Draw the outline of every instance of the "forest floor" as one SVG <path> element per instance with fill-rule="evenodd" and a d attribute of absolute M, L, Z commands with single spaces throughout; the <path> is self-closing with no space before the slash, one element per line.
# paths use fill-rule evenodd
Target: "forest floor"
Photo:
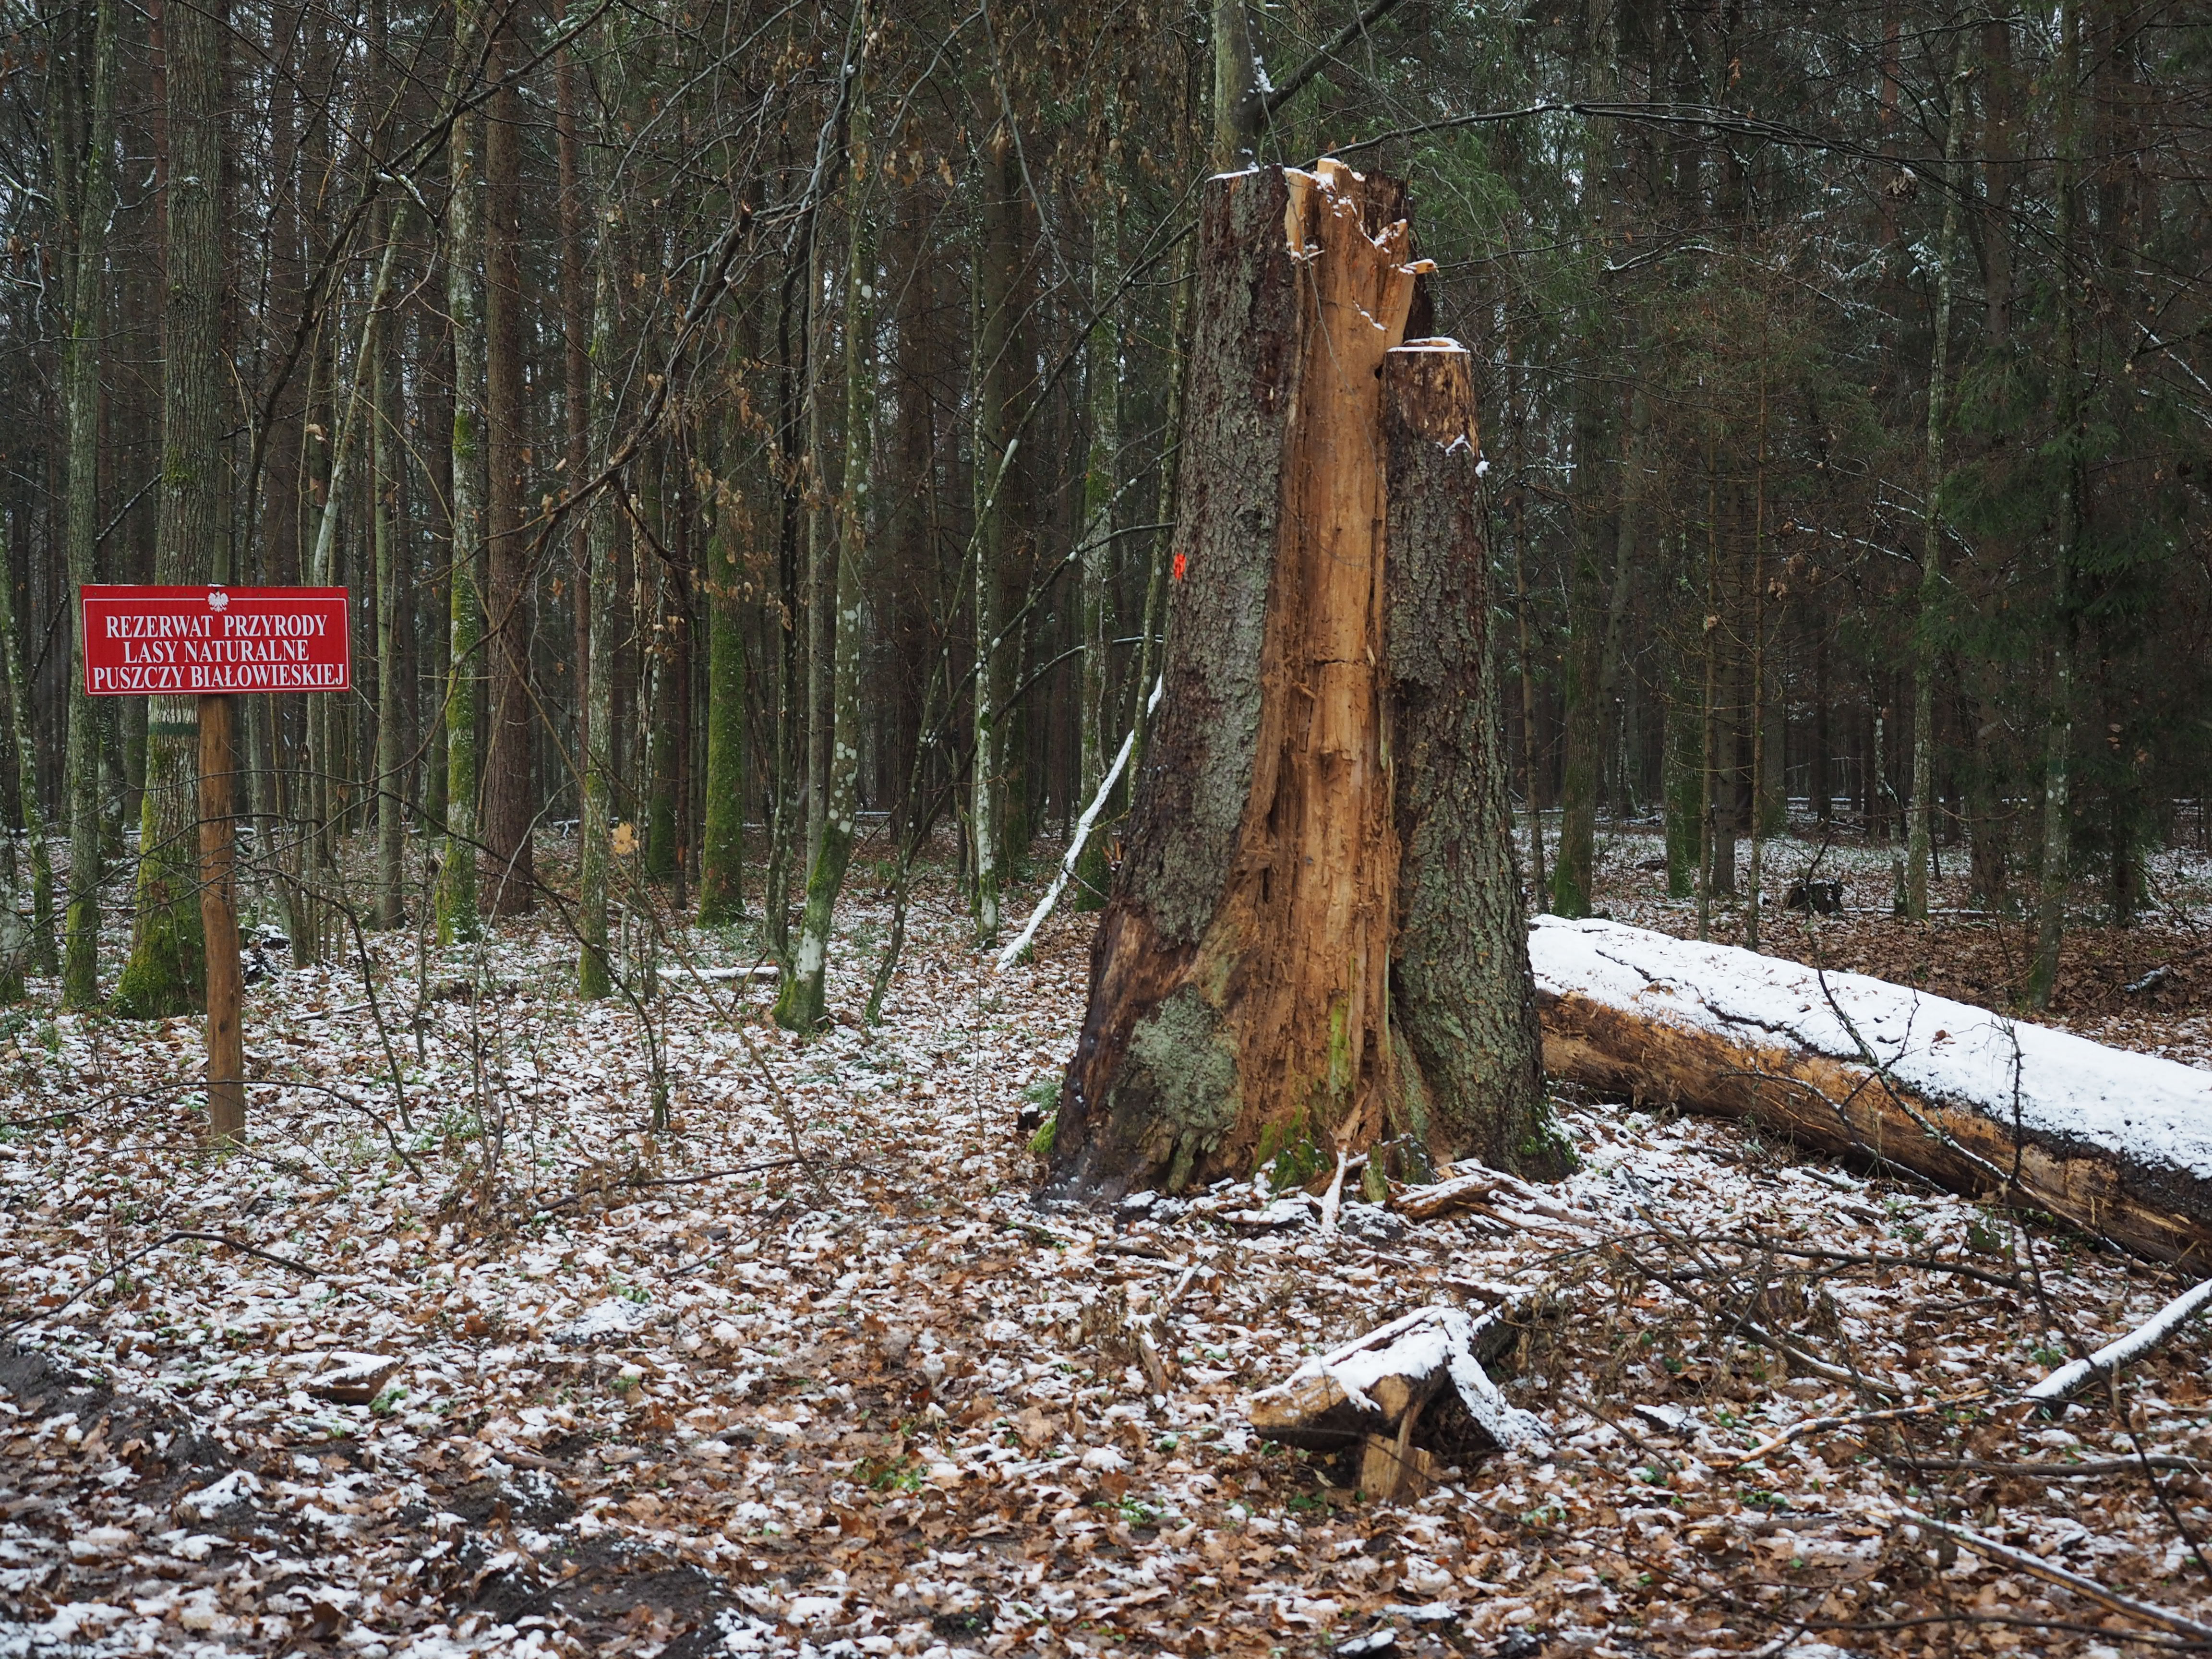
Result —
<path fill-rule="evenodd" d="M 2066 1357 L 2142 1321 L 2181 1281 L 1946 1194 L 1798 1158 L 1733 1127 L 1569 1098 L 1559 1108 L 1583 1164 L 1521 1228 L 1346 1205 L 1341 1231 L 1240 1227 L 1245 1188 L 1115 1214 L 1037 1209 L 1022 1106 L 1050 1095 L 1082 1014 L 1090 918 L 1055 917 L 1030 963 L 995 975 L 942 880 L 925 892 L 881 1027 L 853 1024 L 888 907 L 863 895 L 843 915 L 836 1027 L 804 1045 L 766 1026 L 748 929 L 678 933 L 639 1007 L 573 998 L 574 946 L 527 918 L 442 958 L 410 933 L 372 937 L 374 998 L 358 961 L 271 973 L 249 996 L 250 1140 L 219 1159 L 200 1151 L 197 1026 L 54 1014 L 47 983 L 0 1028 L 0 1655 L 1607 1655 L 2075 1653 L 2197 1643 L 2212 1613 L 2212 1492 L 2190 1460 L 2212 1457 L 2201 1330 L 2053 1419 L 2022 1419 L 2007 1401 Z M 1551 1441 L 1456 1468 L 1419 1502 L 1370 1504 L 1342 1467 L 1255 1437 L 1243 1401 L 1323 1347 L 1437 1300 L 1506 1314 L 1518 1338 L 1496 1374 Z M 2198 1058 L 2211 981 L 2191 976 L 2203 866 L 2171 860 L 2161 920 L 2123 936 L 2080 931 L 2058 1012 L 2091 1036 Z M 2002 972 L 1996 929 L 1956 919 L 1907 931 L 1883 910 L 1770 942 L 1967 996 Z M 1644 870 L 1656 838 L 1608 838 L 1607 905 L 1620 920 L 1689 931 Z M 2164 965 L 2157 1002 L 2116 988 Z M 652 1127 L 657 1060 L 668 1121 Z"/>

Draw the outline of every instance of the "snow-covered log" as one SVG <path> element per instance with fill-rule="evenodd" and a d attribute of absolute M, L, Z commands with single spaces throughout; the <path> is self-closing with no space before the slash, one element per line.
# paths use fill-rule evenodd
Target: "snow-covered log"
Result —
<path fill-rule="evenodd" d="M 2212 1261 L 2212 1074 L 1863 975 L 1811 969 L 1732 947 L 1691 942 L 1612 922 L 1538 918 L 1530 947 L 1547 1072 L 1556 1078 L 1627 1093 L 1636 1099 L 1756 1121 L 1828 1153 L 1882 1159 L 1959 1192 L 2044 1211 L 2139 1255 L 2159 1261 Z"/>

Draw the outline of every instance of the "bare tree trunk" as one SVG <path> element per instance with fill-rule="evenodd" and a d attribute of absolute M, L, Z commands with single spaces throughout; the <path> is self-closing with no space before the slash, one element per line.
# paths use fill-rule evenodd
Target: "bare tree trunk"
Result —
<path fill-rule="evenodd" d="M 556 123 L 560 191 L 561 295 L 567 479 L 568 489 L 580 488 L 586 477 L 591 457 L 590 423 L 592 390 L 590 359 L 591 287 L 584 228 L 588 210 L 579 144 L 574 41 L 573 36 L 555 58 Z M 569 548 L 574 625 L 573 640 L 578 710 L 573 754 L 579 783 L 579 820 L 581 816 L 581 776 L 590 746 L 588 678 L 592 604 L 589 511 L 572 514 Z M 573 19 L 563 27 L 580 27 Z"/>
<path fill-rule="evenodd" d="M 614 750 L 613 693 L 617 636 L 614 553 L 615 504 L 603 490 L 584 509 L 588 562 L 588 593 L 580 764 L 582 774 L 579 853 L 579 994 L 590 1000 L 609 996 L 613 988 L 609 954 L 609 866 L 617 759 Z M 589 453 L 595 466 L 605 465 L 613 441 L 614 359 L 618 300 L 609 240 L 616 232 L 614 203 L 602 191 L 593 252 L 595 279 L 590 355 Z"/>
<path fill-rule="evenodd" d="M 13 1001 L 21 997 L 26 969 L 49 975 L 56 970 L 52 864 L 45 815 L 40 804 L 33 720 L 34 716 L 10 574 L 0 568 L 0 667 L 4 667 L 4 691 L 12 747 L 12 769 L 31 869 L 30 916 L 27 927 L 21 919 L 21 891 L 12 836 L 7 836 L 5 916 L 0 916 L 0 1000 Z"/>
<path fill-rule="evenodd" d="M 876 258 L 868 187 L 872 175 L 867 70 L 865 58 L 854 69 L 848 111 L 846 221 L 848 233 L 843 324 L 843 466 L 836 514 L 836 552 L 832 679 L 832 718 L 822 826 L 808 877 L 799 941 L 774 1012 L 778 1024 L 798 1031 L 812 1031 L 824 1018 L 827 958 L 835 906 L 849 862 L 854 837 L 861 721 L 860 676 L 865 552 L 868 532 L 876 366 L 873 349 Z M 867 40 L 866 9 L 864 5 L 855 38 Z"/>
<path fill-rule="evenodd" d="M 973 460 L 976 526 L 974 535 L 973 610 L 975 647 L 969 819 L 975 931 L 979 944 L 994 945 L 998 938 L 1006 853 L 1005 737 L 999 703 L 1003 676 L 1000 587 L 1005 556 L 1006 507 L 1014 447 L 1010 419 L 1012 316 L 1018 222 L 1016 176 L 1001 133 L 994 161 L 988 145 L 982 188 L 982 246 L 976 262 L 972 374 L 975 383 Z"/>
<path fill-rule="evenodd" d="M 380 927 L 399 927 L 406 919 L 404 883 L 409 744 L 403 696 L 405 626 L 410 622 L 414 574 L 408 539 L 398 520 L 400 481 L 404 463 L 392 333 L 380 296 L 365 337 L 371 377 L 372 532 L 374 549 L 376 591 L 374 620 L 377 641 L 376 787 L 377 861 L 375 919 Z M 405 226 L 403 213 L 389 229 L 395 247 Z"/>
<path fill-rule="evenodd" d="M 2077 360 L 2075 283 L 2072 274 L 2077 231 L 2078 133 L 2074 86 L 2080 58 L 2078 0 L 2062 5 L 2056 178 L 2056 256 L 2060 266 L 2056 373 L 2061 434 L 2066 456 L 2060 492 L 2052 598 L 2054 631 L 2050 700 L 2045 735 L 2042 855 L 2035 939 L 2026 1001 L 2038 1011 L 2048 1006 L 2057 977 L 2070 865 L 2069 798 L 2072 763 L 2075 617 L 2073 568 L 2081 533 L 2080 378 Z"/>
<path fill-rule="evenodd" d="M 479 178 L 483 118 L 471 114 L 457 120 L 450 145 L 453 184 L 447 212 L 447 299 L 453 331 L 454 391 L 452 431 L 450 653 L 443 719 L 447 742 L 446 835 L 436 901 L 438 940 L 447 945 L 477 937 L 479 812 L 478 706 L 483 671 L 483 576 L 486 526 L 486 329 L 482 262 L 484 238 Z M 462 0 L 455 14 L 453 50 L 459 63 L 477 49 L 484 0 Z"/>
<path fill-rule="evenodd" d="M 1108 580 L 1114 552 L 1113 527 L 1120 461 L 1120 384 L 1122 338 L 1115 295 L 1120 281 L 1118 198 L 1109 179 L 1093 228 L 1091 300 L 1105 314 L 1096 319 L 1087 343 L 1090 446 L 1085 477 L 1079 599 L 1082 668 L 1079 708 L 1079 794 L 1085 805 L 1095 796 L 1103 781 L 1113 738 L 1108 728 L 1109 660 Z M 1073 907 L 1079 911 L 1103 908 L 1109 875 L 1103 835 L 1088 840 L 1077 868 Z M 1118 132 L 1118 105 L 1109 106 L 1106 125 L 1109 139 Z"/>
<path fill-rule="evenodd" d="M 1219 173 L 1251 165 L 1265 115 L 1258 50 L 1252 35 L 1246 0 L 1212 0 L 1214 85 L 1212 166 Z"/>
<path fill-rule="evenodd" d="M 1936 634 L 1943 602 L 1942 496 L 1943 483 L 1948 336 L 1952 307 L 1951 260 L 1958 228 L 1957 162 L 1964 125 L 1965 35 L 1961 33 L 1954 42 L 1947 118 L 1944 214 L 1936 250 L 1927 428 L 1923 545 L 1915 659 L 1915 696 L 1911 823 L 1907 868 L 1906 912 L 1913 921 L 1927 920 L 1934 818 L 1934 688 L 1938 657 Z"/>
<path fill-rule="evenodd" d="M 218 193 L 223 162 L 222 89 L 226 28 L 210 9 L 179 5 L 165 12 L 168 164 L 166 192 L 167 284 L 163 322 L 162 504 L 156 527 L 155 578 L 165 584 L 217 580 L 228 561 L 223 516 L 229 496 L 222 438 L 227 423 L 219 318 L 223 284 Z M 190 697 L 155 698 L 149 712 L 148 761 L 132 946 L 116 991 L 113 1007 L 127 1017 L 153 1019 L 198 1006 L 203 989 L 204 943 L 198 900 L 198 707 Z"/>
<path fill-rule="evenodd" d="M 744 917 L 743 865 L 744 850 L 746 655 L 738 600 L 744 571 L 740 562 L 751 521 L 744 500 L 729 474 L 741 447 L 734 412 L 726 412 L 724 434 L 715 459 L 716 498 L 700 597 L 708 622 L 707 751 L 699 876 L 699 921 L 706 926 L 728 923 Z"/>
<path fill-rule="evenodd" d="M 483 296 L 487 484 L 484 541 L 489 574 L 483 672 L 489 706 L 484 776 L 484 910 L 497 916 L 527 913 L 535 904 L 532 836 L 538 811 L 533 705 L 527 611 L 529 544 L 521 526 L 524 422 L 520 156 L 522 100 L 511 76 L 516 59 L 512 18 L 501 21 L 494 35 L 486 72 L 498 84 L 484 118 Z"/>
<path fill-rule="evenodd" d="M 805 829 L 802 855 L 810 867 L 818 851 L 825 817 L 830 736 L 830 685 L 833 619 L 831 604 L 836 532 L 832 519 L 828 453 L 826 378 L 830 328 L 823 302 L 824 246 L 818 208 L 810 215 L 805 330 L 807 343 L 805 392 L 806 411 L 806 564 L 805 581 Z"/>
<path fill-rule="evenodd" d="M 106 283 L 105 248 L 115 198 L 112 162 L 115 107 L 117 0 L 98 0 L 94 16 L 89 104 L 86 109 L 80 158 L 58 158 L 52 173 L 58 183 L 76 180 L 67 216 L 74 216 L 75 243 L 70 284 L 70 323 L 60 367 L 68 455 L 68 485 L 64 538 L 67 578 L 73 587 L 94 581 L 100 513 L 100 348 Z M 82 629 L 75 629 L 69 690 L 68 775 L 70 866 L 62 993 L 64 1007 L 85 1010 L 98 1006 L 99 876 L 101 870 L 99 724 L 86 686 Z"/>

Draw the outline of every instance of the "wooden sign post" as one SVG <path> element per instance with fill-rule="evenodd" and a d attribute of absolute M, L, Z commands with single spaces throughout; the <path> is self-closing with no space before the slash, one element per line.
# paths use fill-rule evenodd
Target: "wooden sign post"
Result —
<path fill-rule="evenodd" d="M 88 586 L 80 590 L 87 692 L 93 696 L 193 696 L 198 700 L 200 892 L 205 960 L 207 1133 L 216 1144 L 242 1141 L 246 1125 L 241 965 L 235 884 L 236 694 L 274 691 L 342 692 L 350 689 L 349 621 L 345 588 Z"/>
<path fill-rule="evenodd" d="M 234 696 L 221 693 L 202 695 L 198 700 L 201 904 L 205 956 L 208 1133 L 215 1142 L 242 1140 L 245 1128 L 242 975 L 234 879 L 235 854 Z"/>

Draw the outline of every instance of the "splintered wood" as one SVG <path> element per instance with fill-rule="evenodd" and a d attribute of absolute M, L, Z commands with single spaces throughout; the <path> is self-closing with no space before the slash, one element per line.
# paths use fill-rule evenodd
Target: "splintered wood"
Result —
<path fill-rule="evenodd" d="M 1384 1016 L 1398 855 L 1383 748 L 1382 552 L 1383 459 L 1379 444 L 1382 361 L 1402 340 L 1415 284 L 1403 218 L 1370 230 L 1366 216 L 1385 208 L 1362 176 L 1326 160 L 1314 173 L 1286 169 L 1285 238 L 1297 274 L 1305 342 L 1284 462 L 1285 504 L 1261 673 L 1263 715 L 1253 787 L 1223 922 L 1244 938 L 1242 968 L 1250 990 L 1231 1015 L 1246 1089 L 1279 1103 L 1271 1118 L 1308 1110 L 1353 1146 L 1377 1130 L 1392 1064 Z"/>
<path fill-rule="evenodd" d="M 1500 1321 L 1495 1311 L 1476 1318 L 1455 1307 L 1422 1307 L 1300 1367 L 1288 1380 L 1253 1396 L 1247 1409 L 1255 1430 L 1284 1443 L 1326 1452 L 1356 1446 L 1361 1449 L 1360 1486 L 1371 1497 L 1389 1500 L 1420 1496 L 1442 1467 L 1503 1447 L 1541 1446 L 1547 1433 L 1538 1419 L 1508 1405 L 1483 1369 L 1476 1350 L 1482 1334 Z"/>

